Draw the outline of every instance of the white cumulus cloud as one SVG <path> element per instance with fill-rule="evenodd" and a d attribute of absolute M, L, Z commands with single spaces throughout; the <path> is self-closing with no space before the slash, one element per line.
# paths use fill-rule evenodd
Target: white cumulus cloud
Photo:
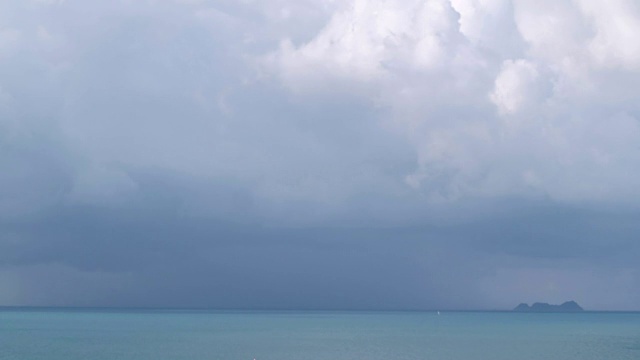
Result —
<path fill-rule="evenodd" d="M 406 174 L 408 185 L 437 199 L 448 200 L 471 196 L 545 196 L 560 201 L 623 201 L 640 196 L 640 192 L 632 184 L 639 173 L 640 152 L 635 143 L 640 143 L 638 97 L 640 82 L 638 42 L 633 39 L 639 33 L 640 13 L 633 1 L 591 1 L 419 0 L 411 1 L 353 0 L 335 13 L 323 28 L 310 41 L 297 45 L 285 39 L 278 50 L 268 55 L 268 65 L 290 89 L 307 94 L 357 93 L 385 111 L 387 116 L 415 147 L 418 160 L 415 172 Z"/>

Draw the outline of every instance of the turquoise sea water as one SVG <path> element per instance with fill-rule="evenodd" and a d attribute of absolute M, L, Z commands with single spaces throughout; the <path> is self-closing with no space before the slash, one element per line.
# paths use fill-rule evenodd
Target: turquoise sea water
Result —
<path fill-rule="evenodd" d="M 527 314 L 492 312 L 443 312 L 439 315 L 433 312 L 222 312 L 200 311 L 118 311 L 96 310 L 30 310 L 0 309 L 0 360 L 21 359 L 73 360 L 77 359 L 142 360 L 182 359 L 269 360 L 363 359 L 506 360 L 574 360 L 606 359 L 611 360 L 640 359 L 640 313 Z"/>

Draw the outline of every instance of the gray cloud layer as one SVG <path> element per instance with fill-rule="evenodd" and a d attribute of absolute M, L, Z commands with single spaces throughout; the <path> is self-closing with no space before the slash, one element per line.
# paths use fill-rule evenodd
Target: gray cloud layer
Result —
<path fill-rule="evenodd" d="M 637 233 L 640 163 L 639 99 L 640 51 L 635 36 L 640 30 L 640 8 L 632 1 L 421 0 L 403 1 L 83 1 L 29 0 L 0 3 L 0 305 L 181 306 L 247 308 L 506 308 L 517 302 L 577 300 L 588 308 L 639 309 L 640 303 Z"/>

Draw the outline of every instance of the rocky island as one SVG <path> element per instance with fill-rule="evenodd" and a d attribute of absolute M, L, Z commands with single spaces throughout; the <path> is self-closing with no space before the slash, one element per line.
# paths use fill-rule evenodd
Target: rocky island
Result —
<path fill-rule="evenodd" d="M 568 301 L 560 305 L 553 305 L 546 303 L 541 303 L 537 302 L 530 306 L 528 304 L 524 303 L 519 304 L 513 311 L 520 312 L 581 312 L 585 310 L 574 301 Z"/>

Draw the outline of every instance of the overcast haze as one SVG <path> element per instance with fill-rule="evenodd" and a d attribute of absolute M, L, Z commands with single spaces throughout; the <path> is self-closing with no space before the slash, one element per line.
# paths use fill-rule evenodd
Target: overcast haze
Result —
<path fill-rule="evenodd" d="M 509 309 L 521 302 L 575 300 L 587 309 L 640 310 L 640 4 L 633 0 L 241 0 L 138 0 L 92 1 L 70 0 L 0 0 L 0 305 L 192 307 L 282 309 Z"/>

